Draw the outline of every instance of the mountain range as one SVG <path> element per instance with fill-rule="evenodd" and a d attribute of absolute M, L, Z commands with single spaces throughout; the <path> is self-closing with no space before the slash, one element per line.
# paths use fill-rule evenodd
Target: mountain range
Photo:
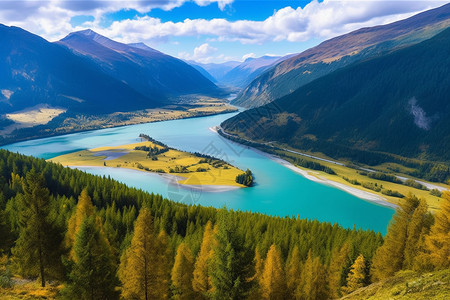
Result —
<path fill-rule="evenodd" d="M 319 45 L 287 59 L 277 64 L 251 82 L 232 103 L 245 107 L 256 107 L 267 103 L 293 92 L 300 87 L 320 77 L 353 63 L 381 55 L 388 52 L 415 44 L 432 37 L 450 25 L 450 3 L 441 7 L 423 12 L 404 20 L 385 25 L 359 29 L 353 32 L 327 40 Z"/>
<path fill-rule="evenodd" d="M 168 98 L 175 95 L 196 93 L 213 94 L 219 91 L 217 87 L 192 67 L 179 59 L 166 55 L 143 44 L 124 44 L 113 41 L 90 30 L 72 33 L 60 41 L 53 43 L 20 28 L 0 25 L 0 37 L 2 41 L 0 48 L 0 113 L 12 112 L 41 104 L 46 104 L 67 109 L 73 112 L 96 114 L 156 107 L 167 104 Z"/>
<path fill-rule="evenodd" d="M 323 153 L 334 158 L 347 159 L 368 164 L 378 164 L 380 155 L 386 153 L 437 161 L 450 161 L 450 78 L 450 27 L 432 38 L 376 57 L 351 64 L 304 85 L 292 93 L 264 106 L 248 110 L 224 122 L 221 126 L 228 132 L 241 134 L 250 139 L 261 141 L 275 141 L 293 148 Z"/>
<path fill-rule="evenodd" d="M 213 82 L 223 86 L 238 88 L 244 88 L 257 77 L 276 64 L 294 55 L 288 55 L 283 57 L 279 56 L 267 56 L 269 55 L 256 58 L 250 57 L 241 62 L 231 61 L 220 63 L 201 64 L 193 61 L 188 61 L 192 66 L 196 68 L 209 79 L 213 78 Z"/>

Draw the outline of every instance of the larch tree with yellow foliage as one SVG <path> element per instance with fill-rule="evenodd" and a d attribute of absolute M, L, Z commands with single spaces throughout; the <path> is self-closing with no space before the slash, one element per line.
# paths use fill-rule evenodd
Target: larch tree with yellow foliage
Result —
<path fill-rule="evenodd" d="M 445 191 L 442 195 L 442 202 L 440 211 L 437 212 L 435 216 L 435 221 L 431 228 L 430 233 L 425 239 L 425 245 L 426 257 L 435 269 L 443 269 L 450 268 L 450 192 Z"/>
<path fill-rule="evenodd" d="M 295 292 L 296 289 L 300 284 L 302 269 L 302 264 L 299 249 L 297 245 L 295 245 L 291 255 L 286 265 L 286 273 L 287 293 L 288 297 L 292 299 L 297 299 Z"/>
<path fill-rule="evenodd" d="M 187 245 L 184 242 L 179 245 L 175 259 L 174 265 L 171 273 L 171 277 L 173 289 L 173 298 L 183 300 L 189 300 L 194 298 L 194 292 L 192 286 L 193 272 L 194 264 L 193 257 L 191 251 Z"/>
<path fill-rule="evenodd" d="M 156 239 L 154 232 L 152 219 L 149 209 L 143 208 L 140 212 L 136 222 L 134 232 L 130 246 L 122 256 L 119 271 L 119 278 L 123 284 L 122 295 L 125 299 L 143 299 L 148 300 L 159 296 L 155 293 L 156 285 L 156 268 L 157 261 L 155 245 Z"/>
<path fill-rule="evenodd" d="M 344 290 L 346 293 L 350 293 L 364 286 L 365 278 L 365 273 L 366 265 L 363 254 L 360 254 L 355 261 L 351 267 L 350 271 L 347 278 L 347 284 Z"/>
<path fill-rule="evenodd" d="M 351 261 L 349 257 L 350 253 L 350 248 L 348 243 L 345 243 L 341 248 L 337 248 L 333 250 L 329 269 L 328 282 L 330 290 L 330 295 L 333 299 L 342 297 L 341 288 L 345 280 L 345 271 L 348 267 L 350 265 Z"/>
<path fill-rule="evenodd" d="M 381 280 L 393 276 L 396 272 L 405 268 L 411 268 L 411 265 L 418 253 L 418 245 L 420 241 L 421 233 L 427 231 L 430 225 L 429 219 L 429 215 L 426 208 L 426 204 L 423 199 L 419 199 L 415 196 L 410 194 L 402 200 L 389 225 L 387 234 L 383 245 L 377 249 L 372 261 L 371 273 L 373 281 Z"/>
<path fill-rule="evenodd" d="M 172 252 L 169 243 L 169 238 L 166 232 L 163 230 L 158 234 L 156 242 L 156 262 L 155 266 L 156 272 L 156 285 L 154 289 L 155 293 L 158 295 L 158 299 L 168 299 L 170 295 L 170 278 L 173 260 Z"/>
<path fill-rule="evenodd" d="M 95 209 L 93 205 L 90 197 L 87 191 L 87 189 L 83 189 L 78 199 L 78 203 L 77 203 L 75 211 L 70 218 L 68 222 L 68 227 L 67 232 L 65 238 L 65 245 L 70 251 L 70 258 L 73 259 L 75 258 L 74 251 L 74 243 L 76 235 L 79 230 L 84 219 L 91 216 L 95 214 Z"/>
<path fill-rule="evenodd" d="M 285 277 L 284 268 L 280 252 L 276 246 L 272 244 L 267 254 L 262 275 L 261 286 L 262 297 L 265 299 L 284 299 L 286 295 L 286 281 Z"/>
<path fill-rule="evenodd" d="M 329 291 L 327 283 L 327 272 L 326 268 L 320 261 L 319 257 L 312 258 L 311 250 L 309 250 L 308 256 L 303 266 L 301 280 L 299 285 L 296 291 L 296 298 L 298 299 L 313 300 L 311 299 L 320 300 L 324 300 L 329 298 Z"/>
<path fill-rule="evenodd" d="M 205 228 L 202 241 L 200 250 L 196 260 L 194 269 L 193 274 L 193 280 L 192 285 L 195 292 L 200 294 L 206 298 L 211 294 L 213 286 L 211 280 L 210 270 L 210 266 L 213 255 L 214 231 L 211 221 L 208 221 Z"/>

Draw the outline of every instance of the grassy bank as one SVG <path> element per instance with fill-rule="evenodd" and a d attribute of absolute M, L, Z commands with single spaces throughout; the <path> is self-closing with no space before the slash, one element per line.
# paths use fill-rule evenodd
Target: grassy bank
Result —
<path fill-rule="evenodd" d="M 228 104 L 227 100 L 204 96 L 191 95 L 176 99 L 173 104 L 159 108 L 142 110 L 129 112 L 116 112 L 111 114 L 99 115 L 95 115 L 75 114 L 66 112 L 56 116 L 44 124 L 36 124 L 30 127 L 28 122 L 26 127 L 16 118 L 14 124 L 9 124 L 4 128 L 0 126 L 0 145 L 4 145 L 20 141 L 92 130 L 122 126 L 179 119 L 199 117 L 234 112 L 238 109 Z M 24 120 L 28 117 L 23 115 Z"/>
<path fill-rule="evenodd" d="M 369 300 L 382 299 L 450 299 L 450 269 L 429 273 L 421 274 L 411 271 L 402 271 L 396 274 L 396 276 L 383 281 L 374 283 L 366 287 L 359 289 L 352 293 L 342 298 L 347 300 L 358 299 L 371 299 Z"/>
<path fill-rule="evenodd" d="M 112 147 L 103 147 L 75 152 L 53 158 L 51 161 L 60 163 L 65 166 L 87 166 L 124 168 L 157 173 L 168 175 L 178 176 L 180 184 L 195 185 L 216 185 L 221 186 L 244 187 L 235 181 L 237 175 L 244 172 L 218 159 L 202 157 L 198 155 L 170 148 L 166 148 L 156 143 L 148 141 L 143 142 Z M 148 150 L 137 150 L 140 149 L 159 149 L 153 152 L 163 152 L 152 155 Z"/>
<path fill-rule="evenodd" d="M 260 143 L 257 141 L 250 141 L 239 135 L 228 135 L 218 130 L 221 135 L 234 141 L 254 147 L 260 150 L 280 157 L 288 161 L 297 167 L 305 171 L 310 175 L 323 180 L 336 182 L 363 191 L 371 193 L 383 198 L 388 202 L 397 205 L 402 198 L 390 195 L 388 193 L 402 195 L 406 196 L 410 193 L 427 200 L 430 211 L 435 211 L 439 209 L 441 198 L 431 194 L 429 190 L 418 189 L 404 184 L 371 178 L 368 176 L 370 172 L 365 172 L 360 168 L 367 168 L 388 175 L 392 175 L 405 177 L 427 183 L 441 188 L 450 189 L 450 186 L 441 183 L 427 182 L 425 180 L 416 178 L 406 174 L 408 170 L 404 166 L 397 164 L 387 163 L 377 166 L 354 166 L 351 162 L 345 161 L 336 161 L 320 153 L 315 153 L 304 151 L 301 152 L 320 159 L 316 159 L 299 154 L 293 153 L 286 150 L 297 150 L 291 149 L 286 145 L 280 145 L 273 143 Z M 327 170 L 322 172 L 321 168 Z M 309 165 L 312 165 L 313 169 Z"/>

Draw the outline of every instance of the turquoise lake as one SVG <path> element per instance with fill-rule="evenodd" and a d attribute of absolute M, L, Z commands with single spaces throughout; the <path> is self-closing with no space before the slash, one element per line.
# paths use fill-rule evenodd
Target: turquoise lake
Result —
<path fill-rule="evenodd" d="M 159 122 L 104 129 L 22 142 L 4 146 L 8 150 L 47 159 L 66 153 L 103 146 L 116 146 L 140 141 L 139 134 L 144 133 L 172 147 L 185 151 L 205 153 L 222 159 L 244 170 L 248 168 L 254 173 L 256 183 L 254 187 L 221 192 L 209 192 L 180 186 L 156 174 L 117 168 L 82 168 L 87 172 L 98 175 L 107 175 L 130 186 L 154 193 L 158 193 L 175 201 L 206 206 L 221 207 L 225 206 L 230 209 L 257 212 L 280 216 L 297 216 L 340 224 L 344 227 L 370 229 L 385 234 L 388 223 L 395 211 L 391 208 L 377 205 L 354 196 L 336 188 L 311 181 L 287 168 L 248 148 L 228 141 L 209 129 L 236 114 L 234 113 L 205 117 Z"/>

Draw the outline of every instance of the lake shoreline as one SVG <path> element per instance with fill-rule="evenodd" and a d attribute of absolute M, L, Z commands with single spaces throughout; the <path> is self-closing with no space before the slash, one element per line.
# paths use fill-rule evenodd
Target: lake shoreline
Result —
<path fill-rule="evenodd" d="M 118 168 L 121 169 L 125 169 L 132 172 L 140 173 L 156 176 L 163 178 L 169 185 L 182 188 L 188 190 L 196 190 L 202 192 L 216 193 L 219 192 L 226 192 L 236 190 L 242 188 L 238 186 L 218 185 L 210 185 L 206 184 L 202 185 L 196 185 L 180 183 L 180 181 L 186 180 L 186 178 L 178 175 L 163 173 L 151 172 L 145 171 L 129 168 Z M 70 168 L 80 170 L 86 172 L 87 169 L 107 169 L 109 168 L 114 169 L 118 169 L 114 167 L 109 167 L 82 165 L 78 165 L 76 166 L 64 166 Z"/>
<path fill-rule="evenodd" d="M 101 125 L 97 127 L 93 128 L 83 129 L 78 129 L 72 130 L 65 132 L 51 132 L 47 134 L 44 134 L 40 136 L 34 136 L 31 138 L 21 138 L 3 141 L 0 141 L 0 148 L 6 146 L 12 145 L 17 143 L 48 138 L 62 136 L 72 134 L 90 132 L 98 130 L 106 129 L 110 129 L 142 124 L 163 122 L 176 120 L 191 119 L 206 117 L 225 114 L 229 114 L 239 112 L 237 107 L 235 111 L 231 111 L 225 110 L 220 112 L 200 114 L 196 115 L 177 118 L 164 120 L 146 121 L 127 124 L 118 124 L 109 126 Z"/>
<path fill-rule="evenodd" d="M 312 171 L 308 171 L 300 168 L 296 166 L 290 162 L 279 157 L 275 155 L 265 152 L 253 147 L 249 146 L 227 139 L 229 141 L 240 145 L 246 147 L 259 154 L 289 169 L 309 180 L 336 188 L 346 192 L 361 199 L 378 205 L 395 209 L 397 208 L 397 205 L 393 204 L 377 194 L 366 191 L 361 190 L 348 185 L 325 178 L 320 178 L 311 174 Z M 211 127 L 210 130 L 220 135 L 215 127 Z"/>

